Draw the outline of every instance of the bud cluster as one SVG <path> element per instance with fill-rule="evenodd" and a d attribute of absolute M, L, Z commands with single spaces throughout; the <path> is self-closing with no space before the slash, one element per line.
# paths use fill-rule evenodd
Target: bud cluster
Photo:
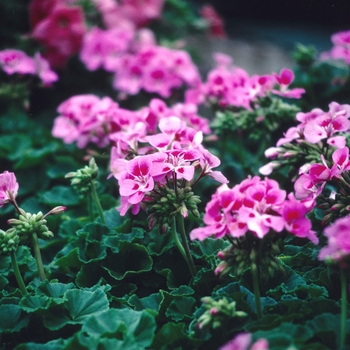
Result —
<path fill-rule="evenodd" d="M 262 280 L 266 280 L 274 275 L 278 271 L 283 272 L 283 268 L 280 261 L 276 256 L 280 253 L 280 250 L 277 243 L 272 240 L 271 237 L 267 236 L 262 239 L 258 239 L 249 235 L 249 237 L 237 238 L 232 244 L 222 251 L 218 251 L 217 257 L 221 260 L 214 273 L 224 276 L 231 273 L 236 276 L 240 276 L 248 267 L 249 269 L 254 261 L 260 269 Z"/>
<path fill-rule="evenodd" d="M 318 208 L 324 210 L 324 215 L 322 221 L 322 226 L 328 225 L 337 219 L 349 215 L 350 211 L 350 175 L 348 171 L 347 171 L 342 174 L 343 178 L 338 179 L 332 183 L 337 187 L 338 193 L 332 192 L 328 198 L 326 198 L 323 196 L 317 199 L 322 202 L 318 204 Z"/>
<path fill-rule="evenodd" d="M 98 168 L 94 158 L 91 158 L 88 166 L 83 167 L 85 168 L 79 169 L 75 172 L 71 172 L 67 174 L 66 174 L 65 178 L 70 178 L 71 180 L 71 184 L 76 191 L 81 195 L 85 195 L 91 192 L 91 182 L 97 178 L 98 174 Z"/>
<path fill-rule="evenodd" d="M 46 225 L 47 221 L 46 221 L 45 217 L 41 211 L 36 214 L 26 213 L 24 210 L 20 209 L 21 213 L 17 219 L 11 219 L 7 221 L 12 226 L 14 230 L 14 234 L 16 234 L 19 238 L 20 244 L 26 244 L 30 240 L 33 233 L 37 234 L 38 238 L 44 239 L 48 239 L 54 236 L 52 232 L 48 228 Z"/>
<path fill-rule="evenodd" d="M 197 324 L 200 329 L 210 325 L 214 329 L 221 327 L 225 322 L 234 317 L 244 317 L 248 314 L 242 311 L 236 311 L 236 302 L 234 301 L 230 302 L 226 297 L 221 298 L 223 299 L 215 300 L 210 297 L 205 297 L 201 299 L 206 309 L 206 310 L 199 318 Z"/>
<path fill-rule="evenodd" d="M 187 217 L 189 210 L 195 218 L 200 216 L 197 206 L 201 201 L 199 196 L 195 195 L 191 188 L 191 187 L 178 188 L 175 190 L 170 188 L 165 185 L 156 185 L 154 189 L 151 192 L 147 193 L 147 199 L 146 203 L 149 215 L 148 218 L 150 228 L 153 228 L 157 224 L 160 233 L 166 233 L 174 218 L 179 212 L 183 217 Z"/>
<path fill-rule="evenodd" d="M 9 255 L 14 252 L 16 252 L 17 248 L 19 244 L 19 238 L 15 231 L 16 230 L 12 228 L 6 231 L 0 230 L 0 255 Z"/>

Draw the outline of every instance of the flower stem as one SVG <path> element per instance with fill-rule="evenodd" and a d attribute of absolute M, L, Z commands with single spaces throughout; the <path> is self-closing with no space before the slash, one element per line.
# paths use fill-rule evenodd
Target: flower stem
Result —
<path fill-rule="evenodd" d="M 343 349 L 345 345 L 346 335 L 346 331 L 347 311 L 347 281 L 345 273 L 343 269 L 340 269 L 340 273 L 341 291 L 341 319 L 340 340 L 340 349 Z"/>
<path fill-rule="evenodd" d="M 87 196 L 88 204 L 88 210 L 90 222 L 93 222 L 94 221 L 93 210 L 93 203 L 92 194 L 91 194 Z"/>
<path fill-rule="evenodd" d="M 255 298 L 257 316 L 259 320 L 262 316 L 261 302 L 260 295 L 259 280 L 258 271 L 258 267 L 255 261 L 252 261 L 251 266 L 251 270 L 253 283 L 253 287 Z"/>
<path fill-rule="evenodd" d="M 103 212 L 103 208 L 102 207 L 97 193 L 95 184 L 93 180 L 91 182 L 91 191 L 93 199 L 98 210 L 101 221 L 105 226 L 106 224 L 106 223 Z"/>
<path fill-rule="evenodd" d="M 42 281 L 46 279 L 46 277 L 42 261 L 39 245 L 37 234 L 34 232 L 32 235 L 32 243 L 35 257 L 38 269 L 40 280 Z"/>
<path fill-rule="evenodd" d="M 183 249 L 185 252 L 185 257 L 186 259 L 191 272 L 193 278 L 196 275 L 197 271 L 193 261 L 187 239 L 186 234 L 184 223 L 184 219 L 180 212 L 176 215 L 178 230 L 181 237 Z"/>
<path fill-rule="evenodd" d="M 22 295 L 25 295 L 29 293 L 27 291 L 18 266 L 16 255 L 16 252 L 12 252 L 11 255 L 11 259 L 14 272 L 18 285 L 22 293 Z"/>
<path fill-rule="evenodd" d="M 176 228 L 176 220 L 174 217 L 172 228 L 172 233 L 174 241 L 180 252 L 184 258 L 186 261 L 187 259 L 187 258 L 185 250 L 179 239 L 178 234 Z"/>

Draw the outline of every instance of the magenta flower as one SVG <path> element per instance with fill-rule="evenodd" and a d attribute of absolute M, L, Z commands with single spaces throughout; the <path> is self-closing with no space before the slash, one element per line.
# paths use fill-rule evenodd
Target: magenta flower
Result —
<path fill-rule="evenodd" d="M 325 228 L 324 234 L 328 239 L 328 244 L 326 247 L 322 248 L 319 254 L 319 260 L 327 260 L 340 261 L 344 258 L 348 257 L 350 253 L 350 217 L 346 216 L 337 220 L 331 225 Z"/>
<path fill-rule="evenodd" d="M 249 333 L 241 333 L 237 335 L 236 334 L 235 338 L 230 341 L 220 348 L 219 350 L 269 350 L 269 345 L 268 341 L 264 338 L 259 338 L 256 342 L 252 343 L 252 335 Z"/>
<path fill-rule="evenodd" d="M 4 171 L 0 176 L 0 207 L 14 200 L 17 195 L 18 190 L 19 188 L 19 184 L 18 184 L 14 173 L 12 172 Z"/>
<path fill-rule="evenodd" d="M 15 73 L 22 74 L 32 74 L 32 75 L 36 73 L 36 67 L 34 59 L 26 55 L 23 51 L 12 49 L 8 49 L 6 50 L 0 51 L 0 66 L 7 74 L 11 75 Z"/>

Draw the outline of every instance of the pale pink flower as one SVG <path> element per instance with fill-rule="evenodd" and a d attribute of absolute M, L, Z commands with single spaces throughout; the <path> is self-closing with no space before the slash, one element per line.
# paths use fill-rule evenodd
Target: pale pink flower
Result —
<path fill-rule="evenodd" d="M 0 174 L 0 207 L 12 201 L 17 196 L 18 188 L 19 190 L 19 185 L 13 172 L 4 171 L 4 172 Z"/>
<path fill-rule="evenodd" d="M 154 187 L 154 181 L 151 175 L 151 171 L 152 163 L 151 159 L 147 156 L 141 156 L 133 159 L 127 163 L 125 168 L 126 172 L 119 180 L 119 184 L 120 188 L 119 191 L 121 196 L 127 197 L 130 204 L 136 204 L 141 202 L 145 195 L 145 193 L 151 191 Z"/>

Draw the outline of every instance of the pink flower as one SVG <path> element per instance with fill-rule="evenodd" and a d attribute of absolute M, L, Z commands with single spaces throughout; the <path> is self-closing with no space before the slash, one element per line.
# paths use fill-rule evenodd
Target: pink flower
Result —
<path fill-rule="evenodd" d="M 128 204 L 136 204 L 141 202 L 145 195 L 145 193 L 151 191 L 154 187 L 154 181 L 151 175 L 151 171 L 152 163 L 151 159 L 147 156 L 143 156 L 135 158 L 128 162 L 125 168 L 126 172 L 124 176 L 119 180 L 119 184 L 120 188 L 119 191 L 121 196 L 128 198 Z"/>
<path fill-rule="evenodd" d="M 6 50 L 0 51 L 0 65 L 4 72 L 10 75 L 15 73 L 22 74 L 35 74 L 36 70 L 36 67 L 34 59 L 26 55 L 23 51 L 12 49 L 8 49 Z"/>
<path fill-rule="evenodd" d="M 294 74 L 292 70 L 285 68 L 284 68 L 280 71 L 279 75 L 275 73 L 274 72 L 274 76 L 276 80 L 280 87 L 280 90 L 272 90 L 273 93 L 287 98 L 300 98 L 303 93 L 305 93 L 305 90 L 301 88 L 288 89 L 289 85 L 293 82 L 294 78 Z"/>
<path fill-rule="evenodd" d="M 220 348 L 219 350 L 269 350 L 269 345 L 268 341 L 264 338 L 259 338 L 256 342 L 252 343 L 252 335 L 249 333 L 240 333 L 233 339 Z"/>
<path fill-rule="evenodd" d="M 17 195 L 17 193 L 19 188 L 19 184 L 18 184 L 14 173 L 12 172 L 4 171 L 4 172 L 0 174 L 0 207 L 12 201 Z"/>
<path fill-rule="evenodd" d="M 348 257 L 350 253 L 350 217 L 346 216 L 337 220 L 331 225 L 325 228 L 324 234 L 328 239 L 328 244 L 326 247 L 322 248 L 319 254 L 319 260 L 329 260 L 340 261 L 344 258 Z"/>
<path fill-rule="evenodd" d="M 221 38 L 226 38 L 226 33 L 224 29 L 224 24 L 223 20 L 218 14 L 215 10 L 213 6 L 209 5 L 204 5 L 201 9 L 200 11 L 200 15 L 208 22 L 209 26 L 209 32 L 211 36 Z"/>
<path fill-rule="evenodd" d="M 64 66 L 68 57 L 79 51 L 83 36 L 86 31 L 82 9 L 76 6 L 68 6 L 61 2 L 59 5 L 53 7 L 46 17 L 36 24 L 32 33 L 33 37 L 47 48 L 47 52 L 45 56 L 49 61 L 52 66 L 59 67 Z"/>

